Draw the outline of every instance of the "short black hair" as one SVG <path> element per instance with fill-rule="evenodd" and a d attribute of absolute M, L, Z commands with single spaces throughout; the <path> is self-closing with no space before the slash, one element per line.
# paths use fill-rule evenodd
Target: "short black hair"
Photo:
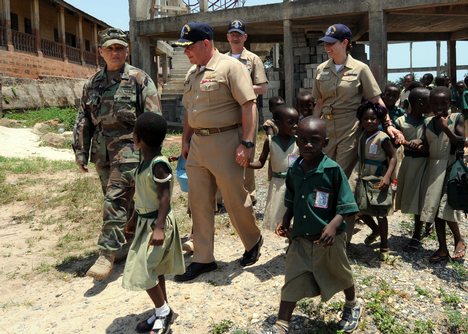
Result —
<path fill-rule="evenodd" d="M 285 103 L 285 100 L 280 96 L 274 96 L 269 99 L 269 106 L 270 110 L 271 108 Z"/>
<path fill-rule="evenodd" d="M 426 78 L 430 79 L 431 81 L 432 82 L 434 78 L 432 74 L 430 73 L 426 73 L 423 75 L 423 79 Z"/>
<path fill-rule="evenodd" d="M 275 111 L 273 119 L 277 121 L 279 121 L 283 119 L 283 117 L 287 112 L 292 110 L 293 111 L 299 114 L 297 110 L 295 108 L 282 104 L 284 105 L 280 105 L 275 108 Z"/>
<path fill-rule="evenodd" d="M 432 89 L 430 93 L 430 98 L 431 98 L 436 95 L 442 95 L 440 94 L 447 96 L 447 97 L 450 101 L 451 97 L 451 91 L 448 87 L 444 86 L 437 86 Z"/>
<path fill-rule="evenodd" d="M 157 148 L 161 147 L 167 132 L 167 123 L 165 119 L 160 115 L 152 112 L 145 112 L 138 116 L 135 124 L 134 131 L 135 135 L 148 146 L 153 148 Z"/>
<path fill-rule="evenodd" d="M 425 87 L 424 86 L 421 82 L 415 81 L 414 81 L 410 83 L 407 89 L 409 91 L 410 91 L 415 88 L 421 87 Z"/>
<path fill-rule="evenodd" d="M 374 111 L 376 115 L 378 120 L 382 123 L 385 121 L 385 118 L 387 114 L 387 110 L 379 104 L 377 103 L 373 103 L 370 101 L 366 101 L 360 105 L 357 110 L 356 115 L 356 116 L 360 122 L 362 117 L 364 113 L 364 112 L 370 109 Z"/>
<path fill-rule="evenodd" d="M 468 88 L 468 76 L 465 76 L 464 79 L 465 86 Z"/>
<path fill-rule="evenodd" d="M 417 102 L 417 100 L 423 93 L 431 91 L 427 88 L 423 87 L 415 87 L 415 88 L 411 90 L 409 95 L 408 97 L 408 101 L 413 107 Z"/>
<path fill-rule="evenodd" d="M 436 86 L 446 86 L 448 82 L 448 77 L 446 76 L 437 76 L 434 81 Z"/>
<path fill-rule="evenodd" d="M 393 83 L 390 83 L 386 85 L 384 89 L 384 93 L 387 89 L 393 88 L 397 89 L 399 92 L 400 88 L 398 87 L 399 86 Z"/>

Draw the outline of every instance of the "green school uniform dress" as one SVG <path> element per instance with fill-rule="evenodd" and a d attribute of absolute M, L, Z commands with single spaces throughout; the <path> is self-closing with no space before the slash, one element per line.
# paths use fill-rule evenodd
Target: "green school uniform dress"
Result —
<path fill-rule="evenodd" d="M 128 253 L 123 276 L 123 287 L 130 290 L 147 290 L 154 287 L 158 284 L 158 276 L 168 274 L 181 274 L 185 272 L 185 268 L 178 228 L 171 209 L 166 218 L 165 226 L 164 230 L 165 238 L 162 246 L 149 246 L 149 241 L 151 237 L 158 213 L 159 206 L 158 191 L 159 184 L 161 180 L 156 179 L 153 173 L 153 168 L 156 164 L 161 163 L 166 165 L 171 170 L 170 165 L 166 157 L 161 156 L 157 156 L 150 162 L 141 162 L 135 172 L 135 194 L 134 198 L 136 211 L 138 216 L 134 239 Z M 170 183 L 170 191 L 172 195 L 173 179 L 171 176 Z"/>
<path fill-rule="evenodd" d="M 299 151 L 293 136 L 285 147 L 284 147 L 277 136 L 269 136 L 269 159 L 272 175 L 269 186 L 263 223 L 263 226 L 270 230 L 274 231 L 278 223 L 282 222 L 283 215 L 286 211 L 286 207 L 284 204 L 284 198 L 286 189 L 285 182 L 287 171 L 292 165 L 299 155 Z"/>
<path fill-rule="evenodd" d="M 447 172 L 451 165 L 455 160 L 455 149 L 451 147 L 450 138 L 441 130 L 437 131 L 434 125 L 435 121 L 434 116 L 425 119 L 425 137 L 429 146 L 429 157 L 427 167 L 423 178 L 422 187 L 423 190 L 421 198 L 423 200 L 421 216 L 421 221 L 426 222 L 433 222 L 436 217 L 448 221 L 462 223 L 464 215 L 462 210 L 454 210 L 447 204 L 447 194 L 446 190 L 447 186 Z M 452 113 L 449 117 L 448 126 L 452 131 L 462 115 L 459 113 Z"/>
<path fill-rule="evenodd" d="M 369 137 L 366 137 L 366 133 L 362 132 L 359 139 L 358 144 L 359 168 L 359 177 L 372 176 L 384 176 L 388 167 L 388 159 L 382 146 L 384 142 L 390 140 L 390 137 L 382 131 L 378 131 Z M 384 217 L 391 213 L 391 209 L 378 209 L 370 208 L 365 211 L 361 211 L 360 214 L 373 216 Z M 357 186 L 361 186 L 359 183 Z"/>
<path fill-rule="evenodd" d="M 404 151 L 404 157 L 402 161 L 398 175 L 398 185 L 395 200 L 395 210 L 400 210 L 404 213 L 420 215 L 421 211 L 420 189 L 422 180 L 426 166 L 428 154 L 415 151 L 405 148 Z M 403 133 L 405 139 L 409 141 L 422 138 L 424 123 L 424 117 L 419 121 L 413 119 L 405 115 L 398 118 L 395 122 L 396 127 Z"/>

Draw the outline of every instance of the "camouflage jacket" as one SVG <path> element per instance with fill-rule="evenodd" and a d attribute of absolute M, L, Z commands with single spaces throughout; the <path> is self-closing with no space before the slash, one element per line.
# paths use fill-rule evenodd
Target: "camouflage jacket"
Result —
<path fill-rule="evenodd" d="M 133 147 L 133 130 L 136 117 L 143 112 L 155 112 L 161 114 L 160 102 L 156 87 L 153 81 L 145 72 L 126 63 L 121 74 L 120 81 L 114 80 L 109 84 L 105 69 L 98 72 L 84 85 L 81 101 L 73 133 L 73 147 L 77 162 L 86 165 L 89 160 L 98 165 L 105 166 L 115 161 L 122 163 L 133 162 L 138 162 L 138 154 Z"/>

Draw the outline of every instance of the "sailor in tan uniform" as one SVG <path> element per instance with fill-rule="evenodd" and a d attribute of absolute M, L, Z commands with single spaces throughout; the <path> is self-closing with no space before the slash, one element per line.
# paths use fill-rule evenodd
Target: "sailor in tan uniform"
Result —
<path fill-rule="evenodd" d="M 241 21 L 236 19 L 229 23 L 227 34 L 227 39 L 230 45 L 230 51 L 226 54 L 232 57 L 238 59 L 241 63 L 245 65 L 250 74 L 251 79 L 253 84 L 253 88 L 256 95 L 262 95 L 266 93 L 268 88 L 268 80 L 265 72 L 263 63 L 259 56 L 245 48 L 244 45 L 248 37 L 246 30 L 246 25 Z M 245 178 L 245 186 L 251 197 L 254 206 L 256 202 L 255 192 L 256 188 L 255 181 L 254 169 L 246 169 Z M 255 148 L 252 153 L 255 154 Z M 252 161 L 254 158 L 252 155 Z"/>
<path fill-rule="evenodd" d="M 248 166 L 252 152 L 256 126 L 257 112 L 255 103 L 256 95 L 251 84 L 246 86 L 244 82 L 250 82 L 248 71 L 240 62 L 226 55 L 221 54 L 214 48 L 212 28 L 207 23 L 191 22 L 182 27 L 180 38 L 174 43 L 185 48 L 185 53 L 194 66 L 188 71 L 185 82 L 183 101 L 186 112 L 184 119 L 184 129 L 182 141 L 182 154 L 187 160 L 186 166 L 189 183 L 189 200 L 192 214 L 194 251 L 193 260 L 184 274 L 175 276 L 175 281 L 187 281 L 193 279 L 202 273 L 214 270 L 218 267 L 214 258 L 214 219 L 213 204 L 217 187 L 221 191 L 229 217 L 246 250 L 240 261 L 241 266 L 253 265 L 258 259 L 263 240 L 257 225 L 249 194 L 244 186 L 244 169 Z"/>

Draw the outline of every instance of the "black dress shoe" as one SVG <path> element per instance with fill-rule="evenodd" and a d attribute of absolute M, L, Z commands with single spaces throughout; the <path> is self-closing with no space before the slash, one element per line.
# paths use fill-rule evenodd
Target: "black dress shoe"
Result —
<path fill-rule="evenodd" d="M 216 270 L 218 268 L 217 264 L 214 261 L 210 263 L 204 263 L 192 262 L 187 268 L 185 273 L 180 275 L 175 275 L 173 279 L 177 282 L 183 282 L 187 281 L 192 280 L 200 275 L 200 274 Z"/>
<path fill-rule="evenodd" d="M 241 266 L 245 267 L 253 264 L 257 262 L 261 254 L 260 249 L 263 243 L 263 238 L 260 234 L 260 238 L 259 241 L 255 244 L 251 250 L 247 251 L 245 251 L 240 261 Z"/>

